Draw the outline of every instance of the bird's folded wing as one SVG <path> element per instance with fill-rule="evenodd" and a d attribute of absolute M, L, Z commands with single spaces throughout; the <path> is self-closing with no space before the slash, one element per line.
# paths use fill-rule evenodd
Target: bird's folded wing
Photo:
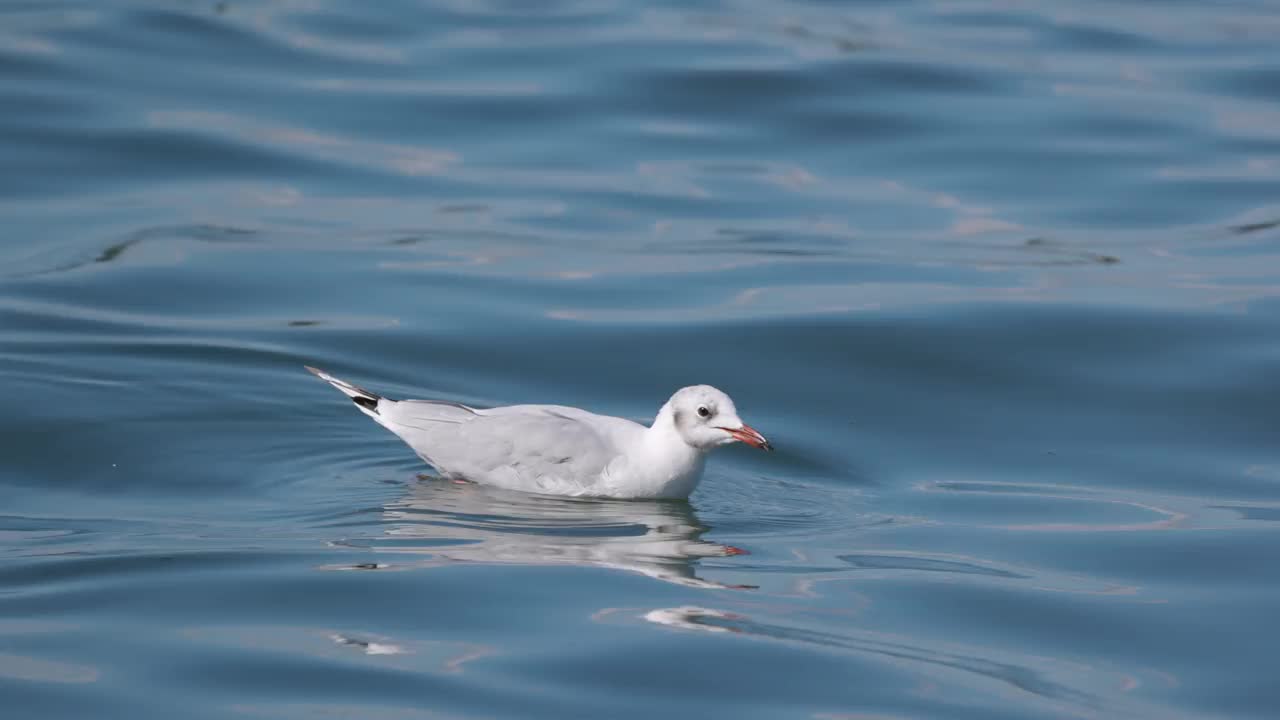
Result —
<path fill-rule="evenodd" d="M 510 486 L 533 485 L 543 478 L 591 478 L 599 475 L 619 451 L 612 437 L 587 419 L 546 406 L 525 406 L 523 411 L 504 407 L 501 412 L 479 411 L 453 404 L 416 401 L 398 402 L 384 414 L 384 423 L 439 470 L 476 480 Z"/>

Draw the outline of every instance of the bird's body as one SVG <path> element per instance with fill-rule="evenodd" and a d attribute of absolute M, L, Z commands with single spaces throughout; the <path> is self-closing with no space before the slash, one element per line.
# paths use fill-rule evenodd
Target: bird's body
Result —
<path fill-rule="evenodd" d="M 307 368 L 351 398 L 359 409 L 405 441 L 420 457 L 444 476 L 515 490 L 550 494 L 626 498 L 685 498 L 693 491 L 702 473 L 706 452 L 717 445 L 740 441 L 771 450 L 765 438 L 739 420 L 729 396 L 707 385 L 680 389 L 660 411 L 651 428 L 623 418 L 600 415 L 576 408 L 556 405 L 518 405 L 481 409 L 454 403 L 425 400 L 391 400 L 345 382 L 317 369 Z"/>

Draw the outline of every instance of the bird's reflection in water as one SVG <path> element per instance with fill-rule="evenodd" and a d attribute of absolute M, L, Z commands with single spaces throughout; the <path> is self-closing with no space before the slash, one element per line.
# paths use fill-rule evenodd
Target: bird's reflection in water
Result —
<path fill-rule="evenodd" d="M 384 506 L 385 535 L 371 544 L 381 552 L 424 555 L 420 561 L 387 563 L 391 566 L 429 566 L 452 562 L 579 565 L 620 569 L 688 587 L 742 589 L 750 586 L 723 584 L 697 577 L 698 559 L 741 554 L 741 550 L 702 539 L 708 528 L 700 522 L 691 506 L 681 501 L 604 500 L 531 495 L 467 483 L 459 484 L 423 476 L 401 500 Z"/>

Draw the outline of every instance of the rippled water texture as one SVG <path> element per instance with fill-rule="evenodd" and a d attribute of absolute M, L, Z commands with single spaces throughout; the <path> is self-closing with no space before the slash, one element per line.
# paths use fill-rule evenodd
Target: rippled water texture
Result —
<path fill-rule="evenodd" d="M 701 2 L 139 2 L 7 2 L 0 10 L 0 698 L 9 718 L 813 718 L 1275 718 L 1280 559 L 1280 6 L 1273 2 Z M 410 452 L 300 367 L 307 362 L 388 394 L 486 403 L 559 402 L 644 420 L 681 384 L 719 385 L 780 451 L 722 450 L 690 503 L 609 502 L 525 496 L 431 480 Z"/>

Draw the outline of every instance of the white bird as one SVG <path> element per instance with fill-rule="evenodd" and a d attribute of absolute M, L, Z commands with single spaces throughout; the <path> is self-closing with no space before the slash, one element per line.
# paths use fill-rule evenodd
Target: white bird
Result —
<path fill-rule="evenodd" d="M 650 427 L 622 418 L 594 414 L 578 408 L 552 405 L 519 405 L 482 409 L 444 401 L 387 399 L 307 365 L 307 369 L 349 397 L 361 411 L 401 438 L 425 461 L 445 477 L 522 491 L 558 495 L 628 498 L 688 498 L 702 475 L 706 454 L 715 447 L 737 442 L 772 451 L 770 443 L 757 431 L 741 421 L 731 398 L 713 386 L 699 385 L 679 389 L 661 409 Z"/>

